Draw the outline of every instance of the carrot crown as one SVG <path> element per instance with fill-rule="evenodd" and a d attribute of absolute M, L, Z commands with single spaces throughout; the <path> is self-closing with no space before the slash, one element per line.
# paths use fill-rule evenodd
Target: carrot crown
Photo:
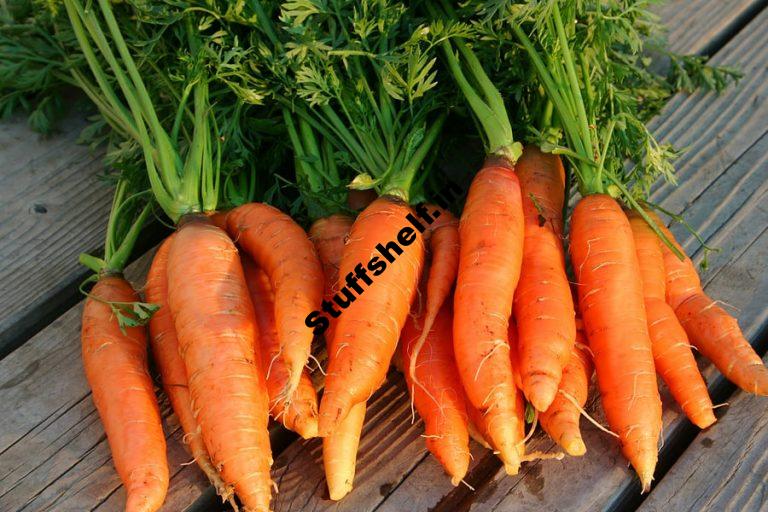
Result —
<path fill-rule="evenodd" d="M 98 87 L 93 86 L 89 79 L 76 69 L 72 71 L 77 81 L 96 104 L 113 129 L 137 143 L 141 148 L 152 191 L 157 201 L 169 218 L 175 222 L 186 213 L 215 210 L 218 198 L 221 143 L 216 133 L 216 121 L 209 102 L 208 77 L 198 58 L 201 51 L 190 22 L 186 26 L 192 59 L 170 131 L 165 129 L 140 72 L 122 34 L 109 0 L 99 0 L 85 7 L 80 0 L 63 0 L 75 35 Z M 182 127 L 184 122 L 192 122 L 191 136 Z"/>

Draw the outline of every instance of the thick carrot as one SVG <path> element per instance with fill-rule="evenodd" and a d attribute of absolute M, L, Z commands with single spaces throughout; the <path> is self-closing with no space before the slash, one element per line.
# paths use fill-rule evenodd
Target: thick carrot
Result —
<path fill-rule="evenodd" d="M 470 460 L 468 421 L 465 395 L 456 367 L 452 337 L 452 317 L 449 304 L 445 304 L 439 309 L 417 360 L 413 350 L 416 344 L 423 336 L 422 330 L 427 325 L 410 316 L 401 335 L 401 353 L 404 361 L 409 362 L 409 368 L 415 369 L 414 377 L 419 381 L 420 385 L 416 385 L 409 371 L 404 374 L 415 406 L 425 424 L 425 436 L 428 449 L 436 457 L 450 477 L 453 485 L 458 485 L 467 473 Z"/>
<path fill-rule="evenodd" d="M 586 447 L 582 438 L 579 426 L 581 410 L 587 402 L 589 385 L 593 370 L 591 357 L 585 345 L 586 341 L 582 331 L 578 330 L 575 343 L 571 350 L 571 355 L 568 362 L 563 370 L 563 375 L 560 382 L 557 395 L 548 409 L 539 415 L 539 421 L 543 429 L 571 456 L 582 456 L 586 451 Z"/>
<path fill-rule="evenodd" d="M 181 354 L 185 364 L 194 411 L 201 428 L 203 439 L 213 462 L 228 485 L 232 485 L 247 511 L 268 512 L 271 498 L 270 466 L 272 461 L 268 431 L 268 395 L 265 380 L 255 356 L 256 334 L 255 317 L 237 250 L 228 235 L 203 217 L 183 218 L 169 250 L 168 261 L 168 302 L 173 316 Z"/>
<path fill-rule="evenodd" d="M 518 332 L 520 370 L 524 393 L 530 403 L 539 411 L 546 411 L 556 396 L 563 370 L 570 357 L 576 334 L 574 305 L 565 267 L 562 214 L 565 186 L 565 171 L 558 155 L 542 153 L 536 146 L 526 146 L 515 168 L 522 191 L 523 210 L 525 219 L 522 270 L 514 298 L 514 309 Z"/>
<path fill-rule="evenodd" d="M 337 294 L 347 305 L 336 320 L 324 394 L 320 407 L 320 435 L 325 436 L 331 433 L 344 418 L 352 406 L 368 399 L 384 380 L 417 287 L 424 258 L 424 243 L 420 233 L 409 227 L 406 217 L 412 211 L 404 201 L 390 196 L 382 196 L 366 208 L 359 216 L 352 227 L 344 251 L 340 268 L 340 279 L 350 274 L 372 272 L 368 276 L 369 284 L 361 277 L 360 286 L 367 286 L 360 295 L 344 298 Z M 373 261 L 385 267 L 374 271 Z"/>
<path fill-rule="evenodd" d="M 266 383 L 270 401 L 269 405 L 270 415 L 289 429 L 294 431 L 306 439 L 317 436 L 317 396 L 311 379 L 306 369 L 303 370 L 300 382 L 290 402 L 286 401 L 284 393 L 291 373 L 280 356 L 280 348 L 275 321 L 274 302 L 274 294 L 268 276 L 258 268 L 249 256 L 242 254 L 241 259 L 246 280 L 254 308 L 259 341 L 256 347 L 256 357 L 260 362 L 262 370 L 266 376 Z"/>
<path fill-rule="evenodd" d="M 664 259 L 659 238 L 640 215 L 635 212 L 628 214 L 634 238 L 642 280 L 648 327 L 651 338 L 654 359 L 656 370 L 670 389 L 671 393 L 691 421 L 700 428 L 706 428 L 716 421 L 706 384 L 699 371 L 685 331 L 678 321 L 673 310 L 665 301 L 665 292 L 666 288 L 664 266 Z"/>
<path fill-rule="evenodd" d="M 421 386 L 416 370 L 416 366 L 421 349 L 425 345 L 427 337 L 432 330 L 432 326 L 441 308 L 451 291 L 455 283 L 459 264 L 459 245 L 458 220 L 448 211 L 434 205 L 427 205 L 427 209 L 440 215 L 426 230 L 424 235 L 429 247 L 430 263 L 428 268 L 426 285 L 422 289 L 426 290 L 425 308 L 422 317 L 423 327 L 420 331 L 420 336 L 411 345 L 409 349 L 411 353 L 410 362 L 406 372 L 415 385 Z"/>
<path fill-rule="evenodd" d="M 313 245 L 302 228 L 287 215 L 269 205 L 258 203 L 249 203 L 236 208 L 227 214 L 227 229 L 230 235 L 254 260 L 269 276 L 275 296 L 275 313 L 280 344 L 281 356 L 286 363 L 291 376 L 284 394 L 289 401 L 300 382 L 304 367 L 309 359 L 314 331 L 305 326 L 305 318 L 320 305 L 323 292 L 323 271 Z"/>
<path fill-rule="evenodd" d="M 761 359 L 743 335 L 736 319 L 721 307 L 704 292 L 693 262 L 687 256 L 681 261 L 667 245 L 662 244 L 666 276 L 667 300 L 674 310 L 690 341 L 705 357 L 712 361 L 725 377 L 745 391 L 764 396 L 768 395 L 768 372 Z M 670 241 L 685 255 L 684 251 L 658 217 L 654 216 L 657 223 L 665 233 Z"/>
<path fill-rule="evenodd" d="M 472 181 L 460 222 L 460 257 L 454 304 L 454 347 L 460 376 L 470 402 L 481 411 L 488 425 L 489 441 L 498 451 L 508 473 L 516 474 L 524 454 L 522 400 L 515 386 L 508 341 L 508 320 L 511 314 L 514 292 L 519 278 L 523 248 L 523 218 L 521 192 L 518 180 L 511 165 L 502 159 L 489 159 Z"/>
<path fill-rule="evenodd" d="M 160 306 L 150 319 L 149 326 L 152 354 L 165 392 L 178 419 L 184 434 L 183 440 L 195 461 L 215 488 L 218 495 L 225 500 L 231 499 L 232 489 L 227 487 L 220 475 L 213 465 L 201 435 L 199 424 L 193 412 L 185 365 L 181 355 L 172 316 L 167 303 L 167 267 L 168 253 L 174 237 L 173 233 L 161 244 L 154 257 L 147 276 L 145 295 L 147 302 Z"/>
<path fill-rule="evenodd" d="M 93 399 L 105 429 L 116 469 L 126 489 L 127 497 L 125 508 L 126 512 L 149 512 L 157 510 L 162 506 L 168 488 L 169 474 L 166 455 L 166 445 L 152 380 L 148 372 L 146 330 L 142 327 L 127 327 L 122 332 L 107 302 L 134 302 L 139 299 L 130 284 L 119 275 L 103 275 L 93 288 L 86 302 L 83 314 L 81 336 L 83 363 L 87 380 L 92 390 Z"/>
<path fill-rule="evenodd" d="M 352 407 L 347 415 L 330 435 L 323 438 L 323 463 L 330 500 L 340 500 L 352 490 L 355 476 L 357 453 L 367 407 L 365 402 L 360 402 Z M 325 300 L 330 301 L 338 289 L 337 285 L 339 270 L 346 241 L 353 223 L 353 218 L 338 214 L 319 219 L 313 223 L 309 230 L 310 238 L 314 243 L 324 270 L 325 280 Z M 333 333 L 335 322 L 332 318 L 330 327 L 325 334 L 328 344 L 328 352 L 333 351 Z M 354 195 L 350 194 L 350 200 Z"/>
<path fill-rule="evenodd" d="M 608 195 L 592 194 L 582 199 L 574 209 L 571 227 L 571 254 L 577 282 L 579 304 L 589 345 L 593 354 L 603 406 L 611 429 L 619 435 L 623 452 L 639 474 L 643 491 L 649 490 L 657 460 L 657 447 L 661 426 L 661 402 L 659 396 L 643 297 L 643 289 L 633 237 L 629 222 L 617 202 Z"/>

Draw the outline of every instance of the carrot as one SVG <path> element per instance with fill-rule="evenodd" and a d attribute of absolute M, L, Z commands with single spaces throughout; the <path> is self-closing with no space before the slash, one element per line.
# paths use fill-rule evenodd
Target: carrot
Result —
<path fill-rule="evenodd" d="M 657 460 L 657 447 L 661 426 L 661 403 L 658 391 L 650 339 L 647 326 L 642 284 L 635 247 L 629 222 L 617 202 L 610 196 L 598 193 L 587 195 L 577 204 L 573 212 L 571 228 L 571 253 L 577 282 L 578 298 L 586 335 L 593 355 L 603 406 L 611 429 L 618 434 L 624 454 L 638 472 L 644 492 L 650 488 Z"/>
<path fill-rule="evenodd" d="M 183 441 L 196 462 L 223 500 L 231 500 L 232 489 L 228 489 L 221 476 L 212 464 L 201 435 L 199 424 L 193 412 L 185 365 L 179 351 L 179 345 L 172 317 L 167 302 L 167 267 L 168 253 L 174 237 L 173 233 L 161 244 L 154 257 L 148 273 L 145 289 L 145 297 L 148 302 L 160 307 L 149 320 L 149 329 L 152 353 L 165 392 L 178 419 L 184 434 Z"/>
<path fill-rule="evenodd" d="M 358 449 L 367 407 L 365 402 L 360 402 L 352 407 L 347 415 L 330 435 L 323 438 L 323 463 L 330 499 L 335 501 L 341 499 L 349 493 L 353 487 Z M 309 229 L 310 238 L 314 243 L 324 271 L 325 279 L 325 300 L 330 301 L 338 289 L 337 285 L 339 270 L 346 241 L 354 220 L 346 215 L 336 214 L 315 221 Z M 332 322 L 325 334 L 328 341 L 328 353 L 333 351 L 333 330 L 335 323 Z M 350 193 L 350 200 L 354 197 Z"/>
<path fill-rule="evenodd" d="M 414 316 L 409 317 L 401 336 L 401 352 L 403 360 L 410 363 L 408 368 L 415 369 L 415 373 L 406 372 L 405 377 L 415 406 L 425 424 L 425 436 L 428 449 L 438 460 L 451 478 L 454 487 L 462 481 L 468 470 L 470 460 L 468 422 L 465 394 L 458 373 L 454 356 L 452 334 L 452 317 L 449 304 L 445 304 L 440 308 L 426 339 L 421 329 L 426 329 L 426 321 L 420 329 Z M 420 357 L 413 351 L 421 339 L 425 340 Z M 414 379 L 419 379 L 420 385 L 415 385 Z"/>
<path fill-rule="evenodd" d="M 287 400 L 291 399 L 300 382 L 304 367 L 308 361 L 314 332 L 305 326 L 305 319 L 322 301 L 323 271 L 314 248 L 303 229 L 287 215 L 272 206 L 259 203 L 249 203 L 236 208 L 227 215 L 227 228 L 230 235 L 269 276 L 275 296 L 275 312 L 281 356 L 291 374 L 284 392 Z"/>
<path fill-rule="evenodd" d="M 661 244 L 664 257 L 666 280 L 666 300 L 674 310 L 690 341 L 705 357 L 712 361 L 721 373 L 729 380 L 745 391 L 759 395 L 768 396 L 768 372 L 761 359 L 744 336 L 736 319 L 709 297 L 702 288 L 700 279 L 692 261 L 686 256 L 681 261 L 666 244 Z M 655 214 L 651 214 L 667 237 L 681 253 L 685 253 L 672 234 Z"/>
<path fill-rule="evenodd" d="M 460 257 L 454 304 L 454 347 L 460 376 L 470 402 L 481 411 L 487 422 L 491 445 L 496 447 L 508 473 L 517 474 L 524 452 L 521 434 L 523 430 L 522 400 L 515 386 L 508 340 L 508 321 L 512 308 L 513 295 L 519 278 L 523 247 L 523 218 L 520 186 L 511 164 L 500 158 L 489 158 L 484 167 L 473 179 L 460 221 Z"/>
<path fill-rule="evenodd" d="M 525 220 L 522 267 L 519 283 L 515 291 L 514 310 L 517 323 L 521 378 L 525 395 L 534 408 L 540 411 L 546 411 L 556 396 L 563 371 L 570 357 L 576 334 L 574 305 L 565 268 L 565 259 L 562 241 L 563 233 L 562 213 L 565 187 L 565 172 L 560 158 L 556 155 L 543 153 L 535 146 L 526 146 L 515 168 L 522 191 L 523 211 Z"/>
<path fill-rule="evenodd" d="M 367 270 L 372 271 L 375 281 L 369 276 L 363 293 L 356 296 L 347 294 L 345 299 L 336 294 L 335 298 L 347 304 L 335 322 L 324 395 L 320 407 L 320 436 L 328 436 L 344 418 L 352 406 L 368 399 L 384 380 L 415 293 L 424 259 L 424 243 L 420 234 L 408 226 L 406 218 L 412 209 L 402 200 L 393 196 L 382 196 L 369 205 L 359 216 L 353 225 L 344 249 L 339 276 L 360 274 L 361 287 Z"/>
<path fill-rule="evenodd" d="M 269 406 L 270 415 L 289 429 L 294 431 L 306 439 L 317 436 L 317 397 L 313 383 L 305 368 L 302 372 L 300 382 L 290 402 L 286 401 L 283 392 L 291 373 L 281 358 L 274 311 L 274 295 L 268 276 L 256 266 L 251 258 L 244 254 L 240 256 L 246 280 L 254 308 L 259 340 L 256 347 L 256 357 L 260 362 L 262 371 L 266 373 L 266 383 L 270 401 Z"/>
<path fill-rule="evenodd" d="M 126 512 L 148 512 L 158 510 L 163 504 L 169 484 L 169 472 L 166 456 L 166 445 L 152 380 L 148 372 L 146 331 L 144 327 L 126 327 L 122 331 L 107 302 L 127 303 L 137 301 L 138 296 L 129 283 L 119 275 L 103 274 L 90 293 L 83 312 L 81 337 L 83 363 L 87 380 L 92 391 L 93 399 L 104 426 L 116 469 L 126 489 L 127 497 L 125 508 Z"/>
<path fill-rule="evenodd" d="M 340 264 L 345 242 L 354 221 L 351 217 L 341 214 L 336 214 L 316 220 L 309 229 L 309 238 L 313 242 L 322 266 L 325 286 L 324 293 L 324 299 L 331 300 L 336 291 Z"/>
<path fill-rule="evenodd" d="M 410 348 L 411 353 L 410 361 L 407 373 L 415 385 L 421 385 L 416 372 L 416 365 L 422 348 L 426 342 L 426 338 L 432 330 L 432 326 L 443 304 L 450 293 L 456 280 L 459 260 L 459 245 L 458 220 L 448 211 L 434 205 L 427 205 L 428 210 L 435 212 L 438 217 L 425 231 L 424 236 L 429 245 L 430 262 L 427 274 L 425 308 L 422 319 L 424 323 L 419 337 Z"/>
<path fill-rule="evenodd" d="M 268 511 L 271 497 L 270 465 L 272 461 L 268 431 L 268 395 L 265 380 L 255 356 L 256 329 L 253 310 L 237 249 L 225 232 L 211 224 L 204 216 L 182 218 L 181 226 L 175 235 L 168 254 L 168 303 L 173 316 L 181 354 L 185 363 L 193 409 L 201 428 L 203 439 L 213 462 L 228 485 L 232 485 L 247 511 Z"/>
<path fill-rule="evenodd" d="M 586 340 L 582 331 L 577 329 L 576 341 L 571 350 L 571 355 L 568 362 L 563 370 L 563 375 L 558 388 L 558 393 L 549 408 L 539 415 L 539 422 L 548 435 L 554 440 L 571 456 L 582 456 L 587 450 L 582 438 L 579 425 L 581 410 L 587 402 L 589 385 L 593 370 L 591 357 L 586 348 Z"/>
<path fill-rule="evenodd" d="M 666 288 L 663 256 L 660 240 L 643 218 L 637 213 L 631 211 L 628 215 L 633 232 L 642 280 L 648 327 L 651 340 L 656 371 L 668 386 L 672 395 L 692 422 L 702 429 L 708 427 L 716 421 L 706 384 L 699 371 L 685 331 L 678 321 L 673 310 L 665 301 Z"/>

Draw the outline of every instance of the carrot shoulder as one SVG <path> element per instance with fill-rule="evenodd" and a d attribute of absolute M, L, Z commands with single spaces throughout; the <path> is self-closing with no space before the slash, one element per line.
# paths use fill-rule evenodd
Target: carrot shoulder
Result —
<path fill-rule="evenodd" d="M 260 362 L 262 370 L 265 374 L 269 400 L 270 415 L 289 429 L 294 431 L 306 439 L 317 436 L 317 396 L 311 379 L 306 369 L 303 370 L 299 385 L 296 389 L 290 401 L 286 400 L 285 392 L 290 375 L 290 371 L 280 356 L 280 348 L 275 320 L 274 305 L 274 295 L 268 276 L 256 266 L 251 258 L 243 253 L 241 260 L 255 313 L 258 335 L 258 342 L 256 346 L 256 357 Z"/>
<path fill-rule="evenodd" d="M 167 300 L 167 266 L 168 254 L 174 235 L 170 235 L 159 247 L 154 257 L 147 276 L 145 295 L 147 302 L 157 305 L 159 309 L 154 313 L 149 322 L 149 331 L 153 358 L 159 374 L 164 391 L 168 398 L 184 433 L 183 441 L 196 462 L 223 500 L 231 499 L 232 489 L 227 487 L 220 475 L 213 465 L 200 433 L 200 426 L 193 412 L 185 365 L 179 351 L 178 340 Z"/>
<path fill-rule="evenodd" d="M 230 235 L 269 277 L 275 296 L 275 313 L 282 356 L 291 374 L 285 394 L 289 400 L 299 384 L 303 370 L 309 359 L 314 332 L 305 325 L 305 318 L 319 307 L 323 292 L 323 271 L 313 245 L 302 228 L 288 215 L 273 207 L 262 203 L 249 203 L 233 209 L 227 216 L 227 229 Z"/>
<path fill-rule="evenodd" d="M 565 187 L 565 173 L 560 157 L 543 153 L 535 146 L 526 146 L 515 168 L 520 183 L 525 221 L 522 268 L 519 283 L 515 291 L 514 309 L 518 332 L 520 370 L 524 394 L 538 411 L 546 410 L 555 398 L 563 370 L 570 357 L 576 334 L 574 305 L 565 266 L 562 213 Z"/>
<path fill-rule="evenodd" d="M 213 462 L 228 485 L 232 485 L 245 508 L 258 512 L 266 512 L 270 509 L 271 491 L 270 466 L 272 461 L 268 431 L 268 396 L 265 380 L 255 356 L 256 330 L 254 313 L 237 250 L 227 234 L 204 219 L 192 218 L 183 223 L 175 235 L 168 254 L 168 300 L 187 374 L 193 409 L 201 428 L 203 439 Z"/>
<path fill-rule="evenodd" d="M 701 428 L 706 428 L 716 421 L 712 405 L 705 382 L 699 371 L 685 331 L 678 321 L 673 310 L 665 301 L 666 288 L 663 255 L 659 238 L 646 222 L 639 214 L 633 212 L 628 215 L 635 242 L 642 280 L 648 327 L 651 340 L 656 371 L 668 386 L 672 395 L 692 422 Z"/>
<path fill-rule="evenodd" d="M 321 436 L 329 435 L 345 417 L 353 405 L 367 400 L 384 380 L 415 293 L 424 259 L 424 243 L 420 234 L 409 226 L 406 216 L 412 211 L 401 199 L 385 196 L 376 200 L 361 213 L 352 227 L 342 258 L 339 281 L 357 273 L 366 275 L 369 282 L 360 276 L 358 283 L 363 292 L 357 294 L 346 285 L 333 297 L 339 314 L 334 326 L 324 395 L 321 402 L 319 431 Z M 378 267 L 370 265 L 374 257 Z"/>
<path fill-rule="evenodd" d="M 744 336 L 735 318 L 729 314 L 704 292 L 693 262 L 687 256 L 681 261 L 667 245 L 662 244 L 666 276 L 667 292 L 667 300 L 674 310 L 691 343 L 722 372 L 725 377 L 745 391 L 764 396 L 768 396 L 768 372 L 761 359 Z M 656 215 L 655 221 L 681 252 L 685 254 L 682 248 Z"/>
<path fill-rule="evenodd" d="M 104 302 L 133 302 L 139 299 L 130 284 L 120 276 L 102 276 L 89 294 L 83 313 L 81 338 L 83 362 L 87 380 L 91 388 L 93 399 L 105 429 L 116 469 L 126 489 L 127 497 L 125 508 L 126 512 L 151 512 L 159 509 L 164 502 L 169 482 L 169 471 L 166 455 L 166 445 L 152 380 L 148 372 L 146 330 L 142 327 L 128 327 L 122 332 L 108 304 Z"/>
<path fill-rule="evenodd" d="M 508 473 L 517 474 L 524 452 L 523 437 L 524 423 L 522 399 L 515 385 L 508 341 L 508 322 L 512 309 L 513 295 L 519 279 L 523 246 L 523 214 L 519 182 L 510 164 L 500 160 L 487 162 L 473 179 L 460 221 L 460 260 L 454 300 L 454 347 L 459 373 L 469 401 L 483 414 L 488 426 L 489 442 L 497 449 Z"/>
<path fill-rule="evenodd" d="M 657 445 L 661 428 L 661 403 L 658 391 L 650 338 L 648 332 L 640 271 L 629 221 L 616 201 L 606 194 L 592 194 L 582 199 L 574 209 L 571 227 L 571 254 L 577 282 L 578 300 L 586 335 L 593 355 L 603 407 L 611 429 L 618 434 L 624 454 L 638 472 L 644 492 L 650 488 L 657 460 Z"/>
<path fill-rule="evenodd" d="M 466 397 L 457 371 L 453 348 L 452 333 L 452 317 L 449 305 L 444 305 L 439 311 L 426 338 L 418 359 L 414 361 L 413 347 L 422 336 L 422 330 L 417 324 L 423 325 L 423 321 L 410 317 L 403 330 L 401 338 L 403 362 L 410 362 L 409 367 L 415 368 L 416 384 L 408 371 L 404 374 L 415 406 L 425 425 L 425 436 L 428 449 L 436 457 L 450 477 L 453 485 L 458 485 L 466 474 L 470 463 L 468 420 L 466 406 Z"/>

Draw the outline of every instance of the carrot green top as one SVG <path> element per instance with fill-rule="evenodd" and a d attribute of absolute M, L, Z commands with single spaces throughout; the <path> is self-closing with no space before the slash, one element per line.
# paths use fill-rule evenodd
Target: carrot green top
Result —
<path fill-rule="evenodd" d="M 328 154 L 338 168 L 350 168 L 358 175 L 348 186 L 357 189 L 375 189 L 378 193 L 398 196 L 408 201 L 419 182 L 415 175 L 428 162 L 442 128 L 445 108 L 436 85 L 435 59 L 431 57 L 430 44 L 423 36 L 425 27 L 416 25 L 403 4 L 389 0 L 367 0 L 360 3 L 340 0 L 329 0 L 321 5 L 302 1 L 283 3 L 280 19 L 280 45 L 275 43 L 276 35 L 272 38 L 273 79 L 278 85 L 277 99 L 330 145 Z"/>
<path fill-rule="evenodd" d="M 86 6 L 79 0 L 63 0 L 74 32 L 97 86 L 77 70 L 73 70 L 76 80 L 98 107 L 113 129 L 139 144 L 142 151 L 151 189 L 158 203 L 175 224 L 185 213 L 212 211 L 216 209 L 218 196 L 221 143 L 216 134 L 216 123 L 209 101 L 208 76 L 199 61 L 199 43 L 190 22 L 186 27 L 191 58 L 181 95 L 177 100 L 175 117 L 171 120 L 161 120 L 141 73 L 122 34 L 109 0 L 97 0 Z M 193 124 L 190 130 L 181 130 L 185 123 Z M 172 125 L 168 131 L 163 124 Z"/>

